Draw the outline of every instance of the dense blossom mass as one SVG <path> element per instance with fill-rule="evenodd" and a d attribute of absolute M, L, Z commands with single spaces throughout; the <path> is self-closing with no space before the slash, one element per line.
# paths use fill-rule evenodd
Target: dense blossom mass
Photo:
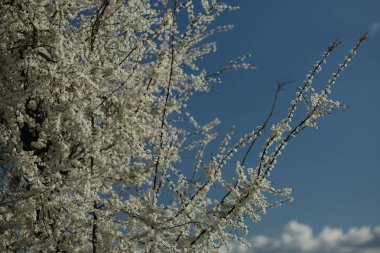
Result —
<path fill-rule="evenodd" d="M 277 92 L 270 112 L 262 125 L 232 144 L 232 133 L 228 134 L 212 157 L 204 157 L 208 144 L 217 137 L 213 129 L 219 122 L 215 120 L 205 125 L 198 124 L 187 108 L 187 102 L 193 93 L 206 91 L 219 82 L 221 73 L 237 69 L 252 69 L 245 56 L 236 58 L 213 74 L 197 66 L 199 59 L 216 50 L 216 46 L 208 38 L 216 33 L 227 31 L 232 26 L 210 26 L 221 13 L 237 9 L 220 0 L 87 0 L 75 1 L 53 0 L 5 0 L 0 2 L 0 187 L 0 252 L 210 252 L 228 244 L 232 240 L 242 241 L 242 236 L 247 233 L 246 219 L 258 221 L 267 208 L 279 205 L 290 198 L 291 189 L 274 189 L 268 177 L 283 149 L 303 129 L 316 126 L 319 118 L 344 105 L 329 98 L 332 86 L 367 36 L 362 36 L 324 88 L 312 87 L 312 80 L 340 42 L 334 41 L 309 72 L 282 120 L 269 126 L 276 102 Z M 183 156 L 194 155 L 193 166 L 181 163 Z M 262 149 L 253 145 L 268 130 Z M 247 157 L 254 154 L 258 157 L 257 164 L 247 164 Z M 226 168 L 237 171 L 232 179 L 223 175 Z M 269 195 L 279 195 L 277 202 L 268 202 Z M 283 87 L 283 82 L 278 83 L 278 91 Z"/>

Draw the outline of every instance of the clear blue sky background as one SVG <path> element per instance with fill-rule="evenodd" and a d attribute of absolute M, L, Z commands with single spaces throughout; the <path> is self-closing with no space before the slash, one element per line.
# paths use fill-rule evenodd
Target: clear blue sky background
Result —
<path fill-rule="evenodd" d="M 368 31 L 370 37 L 351 64 L 343 73 L 333 91 L 334 97 L 349 105 L 348 110 L 340 110 L 320 121 L 320 130 L 307 130 L 298 137 L 288 146 L 271 176 L 271 180 L 279 187 L 294 187 L 294 202 L 269 211 L 260 223 L 251 225 L 250 236 L 259 234 L 275 237 L 282 233 L 286 224 L 292 220 L 307 224 L 317 233 L 327 226 L 336 227 L 345 230 L 355 227 L 380 225 L 380 156 L 379 151 L 380 137 L 380 0 L 236 0 L 241 7 L 239 11 L 223 15 L 217 24 L 234 24 L 235 28 L 231 32 L 214 36 L 214 40 L 218 42 L 218 52 L 210 56 L 205 66 L 212 71 L 217 69 L 220 64 L 250 51 L 253 55 L 252 62 L 257 66 L 256 70 L 249 72 L 240 71 L 223 75 L 224 83 L 216 87 L 218 93 L 201 94 L 195 95 L 190 102 L 192 112 L 203 124 L 217 117 L 223 122 L 219 130 L 222 135 L 235 123 L 238 135 L 242 135 L 255 128 L 264 118 L 269 108 L 277 76 L 284 77 L 289 75 L 288 79 L 293 81 L 281 95 L 280 103 L 276 112 L 277 119 L 285 114 L 297 86 L 301 84 L 307 72 L 325 50 L 327 45 L 334 39 L 340 39 L 343 43 L 326 64 L 320 78 L 315 80 L 316 85 L 324 85 L 328 78 L 328 74 L 335 71 L 337 66 L 343 59 L 348 50 L 352 48 L 360 35 Z M 254 165 L 255 159 L 250 160 Z"/>

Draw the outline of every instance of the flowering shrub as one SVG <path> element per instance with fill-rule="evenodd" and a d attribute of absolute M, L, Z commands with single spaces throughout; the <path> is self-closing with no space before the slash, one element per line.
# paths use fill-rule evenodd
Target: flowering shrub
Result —
<path fill-rule="evenodd" d="M 213 34 L 229 30 L 232 26 L 223 26 L 211 29 L 210 24 L 223 12 L 238 9 L 218 0 L 204 0 L 200 1 L 100 0 L 65 1 L 57 0 L 9 0 L 0 2 L 0 168 L 1 173 L 0 214 L 0 252 L 211 252 L 233 240 L 242 240 L 241 236 L 249 231 L 244 219 L 259 220 L 266 209 L 290 200 L 291 189 L 274 189 L 268 178 L 279 156 L 290 140 L 305 128 L 317 126 L 317 120 L 336 109 L 344 107 L 340 102 L 331 100 L 329 96 L 336 79 L 351 60 L 366 37 L 362 36 L 322 90 L 318 91 L 312 84 L 312 80 L 340 42 L 334 41 L 308 74 L 290 104 L 287 115 L 279 122 L 269 126 L 279 91 L 285 83 L 279 81 L 272 108 L 262 125 L 230 145 L 232 133 L 227 134 L 217 153 L 208 162 L 204 158 L 206 146 L 217 137 L 212 129 L 220 122 L 216 121 L 200 126 L 187 109 L 187 101 L 194 92 L 206 92 L 219 81 L 221 73 L 237 69 L 253 69 L 244 56 L 232 61 L 215 73 L 208 73 L 196 64 L 199 59 L 216 50 L 215 43 L 205 42 Z M 256 142 L 268 129 L 269 133 L 259 156 L 258 165 L 245 164 Z M 195 153 L 193 170 L 189 172 L 180 162 L 184 152 Z M 227 165 L 236 169 L 236 179 L 225 178 L 223 170 Z M 210 193 L 215 185 L 221 188 L 222 196 L 216 197 Z M 273 203 L 267 200 L 268 195 L 279 195 L 278 201 Z M 244 153 L 243 160 L 238 160 L 234 154 L 240 151 Z M 296 112 L 301 113 L 298 123 L 292 120 Z M 305 114 L 297 110 L 297 106 L 306 107 Z"/>

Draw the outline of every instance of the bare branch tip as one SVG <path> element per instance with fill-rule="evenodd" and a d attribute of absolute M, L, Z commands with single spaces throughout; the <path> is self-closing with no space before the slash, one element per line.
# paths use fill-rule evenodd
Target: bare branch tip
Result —
<path fill-rule="evenodd" d="M 340 40 L 336 39 L 329 45 L 328 50 L 329 52 L 330 50 L 330 52 L 337 48 L 342 42 Z"/>
<path fill-rule="evenodd" d="M 360 43 L 366 40 L 367 38 L 368 40 L 369 35 L 368 37 L 368 32 L 364 33 L 364 34 L 360 36 L 359 41 Z"/>

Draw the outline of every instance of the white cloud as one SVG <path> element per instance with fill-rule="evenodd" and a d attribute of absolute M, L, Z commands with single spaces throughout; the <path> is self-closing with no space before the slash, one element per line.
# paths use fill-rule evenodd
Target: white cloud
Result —
<path fill-rule="evenodd" d="M 380 253 L 380 226 L 374 227 L 365 226 L 358 228 L 354 227 L 345 231 L 339 228 L 324 227 L 319 234 L 314 234 L 312 228 L 308 225 L 300 223 L 296 221 L 291 221 L 286 226 L 282 234 L 276 238 L 272 238 L 262 235 L 253 237 L 248 240 L 252 246 L 251 250 L 246 247 L 234 244 L 231 245 L 231 252 L 236 253 Z"/>
<path fill-rule="evenodd" d="M 281 237 L 281 244 L 286 247 L 284 248 L 286 249 L 293 250 L 300 249 L 305 252 L 308 252 L 313 250 L 318 246 L 314 238 L 313 237 L 313 233 L 312 229 L 308 225 L 302 224 L 299 223 L 295 221 L 291 221 L 286 227 L 284 232 Z"/>
<path fill-rule="evenodd" d="M 346 240 L 355 244 L 362 244 L 367 242 L 373 239 L 372 231 L 371 231 L 370 227 L 363 227 L 361 228 L 352 228 L 348 231 Z"/>

